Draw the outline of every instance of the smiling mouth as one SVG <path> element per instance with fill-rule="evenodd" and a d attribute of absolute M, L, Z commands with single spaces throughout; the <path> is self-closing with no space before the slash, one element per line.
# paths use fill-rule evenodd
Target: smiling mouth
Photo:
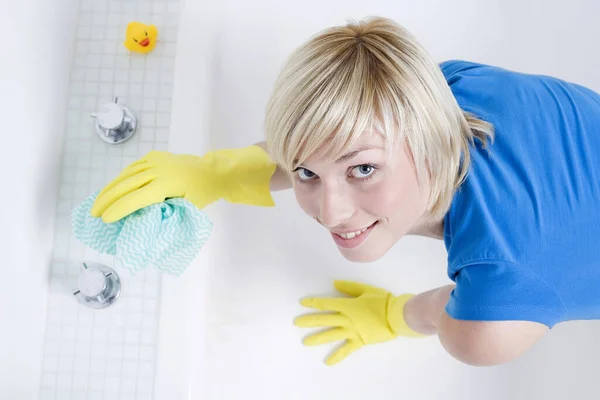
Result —
<path fill-rule="evenodd" d="M 139 42 L 139 44 L 140 46 L 145 47 L 149 45 L 150 41 L 148 38 L 145 38 L 145 39 Z"/>
<path fill-rule="evenodd" d="M 351 239 L 360 235 L 363 233 L 373 225 L 373 224 L 370 225 L 360 230 L 352 232 L 341 233 L 331 232 L 338 236 L 344 239 Z"/>
<path fill-rule="evenodd" d="M 342 233 L 330 232 L 331 235 L 334 241 L 339 247 L 343 248 L 352 249 L 357 247 L 361 245 L 366 239 L 377 225 L 379 221 L 377 221 L 367 227 L 353 232 L 346 232 Z"/>

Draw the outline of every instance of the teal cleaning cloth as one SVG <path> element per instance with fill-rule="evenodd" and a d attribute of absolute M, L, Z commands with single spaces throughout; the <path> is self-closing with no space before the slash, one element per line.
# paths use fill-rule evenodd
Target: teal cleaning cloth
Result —
<path fill-rule="evenodd" d="M 103 254 L 114 255 L 116 264 L 134 274 L 142 269 L 150 267 L 177 276 L 181 274 L 197 255 L 208 239 L 212 231 L 213 224 L 203 212 L 183 198 L 173 198 L 141 209 L 113 223 L 104 223 L 102 219 L 91 216 L 90 212 L 99 191 L 86 199 L 72 211 L 72 225 L 74 234 L 78 240 Z"/>

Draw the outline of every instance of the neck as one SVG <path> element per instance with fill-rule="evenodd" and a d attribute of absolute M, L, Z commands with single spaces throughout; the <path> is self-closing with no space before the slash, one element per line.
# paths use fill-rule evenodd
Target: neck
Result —
<path fill-rule="evenodd" d="M 439 240 L 444 240 L 444 220 L 435 220 L 423 219 L 412 228 L 408 233 L 409 235 L 413 235 L 426 237 Z"/>

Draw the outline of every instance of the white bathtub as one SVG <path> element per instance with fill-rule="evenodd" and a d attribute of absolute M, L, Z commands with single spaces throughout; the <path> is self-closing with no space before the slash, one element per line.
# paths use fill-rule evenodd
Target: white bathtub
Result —
<path fill-rule="evenodd" d="M 309 331 L 294 327 L 291 320 L 307 311 L 297 304 L 301 296 L 333 294 L 332 279 L 353 279 L 379 285 L 398 293 L 406 291 L 418 292 L 449 283 L 445 270 L 445 251 L 442 242 L 412 237 L 405 238 L 382 261 L 369 265 L 347 263 L 338 253 L 327 234 L 301 213 L 290 191 L 275 194 L 276 208 L 256 208 L 220 202 L 205 209 L 215 223 L 214 235 L 184 275 L 177 279 L 165 277 L 163 283 L 157 371 L 155 385 L 155 399 L 240 399 L 244 398 L 281 399 L 479 399 L 598 398 L 600 386 L 596 376 L 600 358 L 600 323 L 584 322 L 559 325 L 524 357 L 500 367 L 476 368 L 463 365 L 446 354 L 436 337 L 420 340 L 399 339 L 393 343 L 363 348 L 335 367 L 326 367 L 322 361 L 335 346 L 304 347 L 300 341 Z M 199 2 L 187 1 L 183 10 L 177 54 L 170 151 L 201 154 L 213 148 L 244 146 L 262 139 L 261 131 L 264 108 L 276 74 L 289 52 L 315 32 L 327 26 L 375 13 L 395 18 L 417 34 L 437 58 L 470 58 L 526 70 L 556 74 L 600 89 L 600 79 L 594 67 L 600 64 L 599 56 L 583 50 L 595 47 L 600 28 L 591 17 L 600 13 L 600 8 L 593 0 L 571 2 L 573 9 L 565 10 L 545 4 L 544 21 L 527 22 L 540 11 L 532 5 L 515 11 L 503 2 L 488 2 L 485 11 L 477 1 L 398 1 L 389 6 L 383 1 L 355 2 L 301 2 L 294 6 L 281 2 Z M 550 28 L 558 21 L 570 26 L 559 35 Z M 554 52 L 552 43 L 569 43 L 569 47 Z M 539 38 L 545 39 L 533 54 L 531 45 Z M 509 30 L 503 29 L 508 20 L 513 25 Z M 575 63 L 566 56 L 579 58 Z"/>

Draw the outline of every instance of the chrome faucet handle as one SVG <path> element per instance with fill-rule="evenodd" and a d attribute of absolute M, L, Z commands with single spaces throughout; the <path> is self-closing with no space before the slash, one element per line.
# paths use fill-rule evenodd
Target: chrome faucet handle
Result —
<path fill-rule="evenodd" d="M 118 103 L 118 97 L 113 97 L 112 102 L 103 105 L 98 112 L 89 115 L 96 120 L 95 126 L 96 131 L 102 140 L 110 144 L 117 144 L 125 141 L 132 137 L 137 125 L 137 119 L 131 110 L 125 106 Z"/>
<path fill-rule="evenodd" d="M 121 289 L 121 285 L 119 277 L 113 269 L 102 264 L 92 263 L 89 264 L 83 263 L 83 269 L 78 280 L 78 288 L 73 294 L 80 303 L 92 308 L 103 308 L 108 306 L 114 302 L 120 294 Z"/>

